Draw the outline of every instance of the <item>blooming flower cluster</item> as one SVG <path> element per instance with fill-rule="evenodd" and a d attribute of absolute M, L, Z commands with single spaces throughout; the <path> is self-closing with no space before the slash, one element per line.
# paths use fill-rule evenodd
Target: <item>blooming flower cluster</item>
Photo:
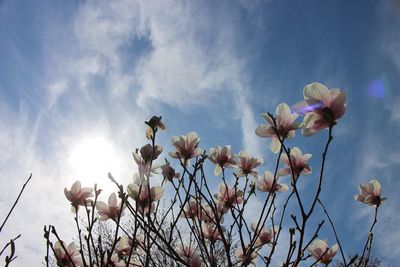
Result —
<path fill-rule="evenodd" d="M 325 128 L 331 129 L 344 114 L 346 110 L 346 94 L 340 89 L 330 89 L 318 82 L 304 86 L 304 100 L 291 107 L 283 102 L 277 106 L 275 115 L 263 113 L 266 124 L 257 127 L 255 132 L 259 137 L 272 138 L 270 148 L 274 153 L 280 152 L 277 160 L 274 174 L 267 170 L 261 173 L 256 169 L 263 164 L 263 159 L 251 156 L 247 151 L 240 151 L 237 155 L 232 152 L 230 145 L 218 146 L 209 149 L 208 156 L 205 150 L 199 148 L 200 138 L 194 131 L 184 135 L 172 137 L 172 144 L 175 150 L 168 153 L 184 169 L 181 174 L 174 169 L 174 163 L 165 159 L 165 164 L 161 165 L 155 163 L 163 151 L 163 147 L 155 144 L 156 129 L 167 129 L 159 116 L 153 116 L 147 123 L 146 137 L 151 140 L 151 144 L 146 144 L 132 153 L 134 160 L 138 167 L 138 173 L 133 176 L 133 181 L 125 188 L 119 185 L 118 201 L 116 192 L 110 195 L 107 202 L 97 200 L 101 190 L 86 187 L 82 188 L 80 182 L 76 181 L 69 190 L 65 188 L 64 192 L 76 215 L 77 224 L 79 206 L 85 206 L 88 217 L 97 215 L 96 220 L 105 221 L 109 220 L 116 225 L 115 240 L 99 261 L 105 266 L 143 266 L 143 260 L 152 261 L 150 253 L 159 250 L 183 265 L 193 267 L 209 266 L 205 259 L 211 262 L 210 266 L 217 266 L 216 253 L 229 262 L 229 266 L 257 265 L 257 258 L 270 264 L 270 258 L 262 255 L 265 248 L 270 247 L 273 254 L 283 224 L 275 221 L 276 198 L 291 189 L 281 216 L 283 221 L 286 206 L 294 192 L 302 212 L 302 221 L 299 225 L 295 216 L 292 217 L 296 226 L 290 229 L 291 239 L 304 236 L 305 226 L 310 214 L 306 213 L 296 183 L 300 175 L 311 175 L 312 171 L 309 161 L 313 155 L 301 151 L 298 147 L 288 148 L 284 141 L 295 136 L 296 129 L 300 129 L 305 136 L 310 136 Z M 338 243 L 329 248 L 327 240 L 316 239 L 317 234 L 308 244 L 302 243 L 302 238 L 292 242 L 285 266 L 298 264 L 312 256 L 317 263 L 330 264 L 340 248 Z M 53 249 L 59 265 L 67 267 L 74 266 L 86 266 L 84 253 L 73 242 L 66 247 L 60 242 L 56 242 Z M 385 198 L 381 197 L 381 185 L 376 179 L 359 185 L 359 192 L 355 199 L 370 206 L 380 207 Z M 267 197 L 261 193 L 263 208 L 259 211 L 261 215 L 258 221 L 248 225 L 245 219 L 248 200 L 259 191 L 268 193 Z M 175 195 L 170 208 L 161 220 L 157 220 L 156 203 L 161 200 L 169 185 Z M 216 194 L 205 178 L 208 169 L 202 167 L 207 159 L 215 165 L 214 176 L 222 175 Z M 120 226 L 120 219 L 127 211 L 133 215 L 135 230 L 133 235 Z M 195 235 L 197 244 L 188 243 L 176 227 L 182 219 L 186 221 L 190 231 L 190 241 Z M 152 176 L 160 170 L 164 179 L 159 186 Z M 287 174 L 292 177 L 290 185 L 281 182 Z M 90 234 L 83 236 L 88 244 L 94 243 Z M 216 251 L 220 247 L 227 249 L 226 254 Z M 299 115 L 304 115 L 303 123 L 297 122 Z M 317 202 L 320 190 L 317 190 L 313 206 Z M 238 238 L 237 247 L 233 246 L 234 238 Z M 294 261 L 290 260 L 293 255 L 299 255 Z M 122 236 L 117 234 L 120 229 L 124 232 Z M 179 238 L 173 238 L 173 233 L 177 233 Z M 194 164 L 190 166 L 190 161 L 196 159 Z M 93 220 L 87 229 L 92 229 Z M 302 253 L 307 249 L 309 256 Z M 101 252 L 92 248 L 92 252 Z M 235 257 L 231 257 L 231 253 L 235 252 Z M 249 234 L 244 239 L 242 234 Z M 297 245 L 298 253 L 294 253 Z M 267 223 L 270 218 L 271 224 Z"/>
<path fill-rule="evenodd" d="M 346 94 L 340 89 L 335 89 L 329 90 L 325 85 L 318 83 L 312 83 L 304 86 L 304 101 L 299 102 L 292 107 L 294 114 L 287 104 L 283 103 L 278 105 L 275 119 L 269 114 L 265 113 L 261 114 L 268 124 L 259 126 L 255 131 L 258 136 L 266 138 L 272 138 L 270 149 L 275 153 L 279 152 L 282 140 L 288 138 L 294 138 L 296 128 L 301 128 L 303 135 L 308 136 L 312 135 L 323 129 L 335 126 L 337 120 L 343 116 L 346 110 Z M 296 122 L 299 114 L 305 116 L 303 122 L 300 124 Z"/>

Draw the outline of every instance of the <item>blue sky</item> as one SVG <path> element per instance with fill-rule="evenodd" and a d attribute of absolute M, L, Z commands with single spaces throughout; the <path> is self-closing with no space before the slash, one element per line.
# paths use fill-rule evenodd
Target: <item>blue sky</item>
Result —
<path fill-rule="evenodd" d="M 324 83 L 330 88 L 338 87 L 346 91 L 348 110 L 334 130 L 334 141 L 328 163 L 323 198 L 339 226 L 345 249 L 350 254 L 360 250 L 372 217 L 373 210 L 353 201 L 353 195 L 357 193 L 357 184 L 375 177 L 381 181 L 384 195 L 388 197 L 381 210 L 373 253 L 387 264 L 395 264 L 400 254 L 400 233 L 397 228 L 400 219 L 398 202 L 400 161 L 400 146 L 397 139 L 400 135 L 400 51 L 400 5 L 398 1 L 162 1 L 107 0 L 86 1 L 38 1 L 4 0 L 0 2 L 0 150 L 0 187 L 3 191 L 0 197 L 0 218 L 4 215 L 28 174 L 33 172 L 33 179 L 11 221 L 6 227 L 9 235 L 24 234 L 18 244 L 18 265 L 42 261 L 44 254 L 42 226 L 47 223 L 56 224 L 67 237 L 73 229 L 68 206 L 62 190 L 79 178 L 86 186 L 96 182 L 111 191 L 106 175 L 109 170 L 124 183 L 128 184 L 135 169 L 130 153 L 145 142 L 143 121 L 155 113 L 163 115 L 169 131 L 162 135 L 160 142 L 168 151 L 171 136 L 194 130 L 202 137 L 201 148 L 230 144 L 235 152 L 245 149 L 264 158 L 265 163 L 261 170 L 272 168 L 274 157 L 268 150 L 269 141 L 255 137 L 254 130 L 263 121 L 259 113 L 273 111 L 280 102 L 293 104 L 302 99 L 303 85 L 316 81 Z M 312 166 L 318 171 L 325 131 L 312 138 L 297 137 L 290 145 L 298 145 L 305 152 L 313 153 Z M 88 148 L 101 155 L 93 162 Z M 305 177 L 304 188 L 313 183 L 312 177 Z M 331 233 L 328 228 L 323 233 L 333 242 Z M 3 235 L 1 241 L 10 238 Z"/>

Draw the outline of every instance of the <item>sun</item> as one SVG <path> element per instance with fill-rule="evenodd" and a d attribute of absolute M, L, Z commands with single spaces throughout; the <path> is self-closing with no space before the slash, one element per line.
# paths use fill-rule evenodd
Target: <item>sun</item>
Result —
<path fill-rule="evenodd" d="M 96 137 L 86 137 L 76 142 L 72 147 L 69 154 L 68 163 L 74 175 L 77 176 L 76 179 L 80 179 L 86 183 L 97 183 L 100 181 L 105 181 L 109 172 L 115 173 L 120 171 L 121 165 L 121 161 L 112 144 L 103 137 L 98 136 Z"/>

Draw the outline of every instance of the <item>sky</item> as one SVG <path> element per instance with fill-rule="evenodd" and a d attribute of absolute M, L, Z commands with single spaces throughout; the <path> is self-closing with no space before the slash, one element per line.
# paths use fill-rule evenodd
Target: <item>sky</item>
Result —
<path fill-rule="evenodd" d="M 73 220 L 63 190 L 79 178 L 85 187 L 96 183 L 107 192 L 115 190 L 106 175 L 110 171 L 123 184 L 131 183 L 136 167 L 131 156 L 132 150 L 146 143 L 144 122 L 154 114 L 162 115 L 169 130 L 159 136 L 165 152 L 172 150 L 170 137 L 195 131 L 200 135 L 202 148 L 231 144 L 234 153 L 244 149 L 265 159 L 260 171 L 273 168 L 275 157 L 268 149 L 269 140 L 258 138 L 253 130 L 263 123 L 261 112 L 274 112 L 277 105 L 283 102 L 292 105 L 303 99 L 303 86 L 316 80 L 332 88 L 342 88 L 347 94 L 347 112 L 334 129 L 334 138 L 328 158 L 322 198 L 338 226 L 345 251 L 349 255 L 360 251 L 372 220 L 373 209 L 353 200 L 358 184 L 376 178 L 382 183 L 382 195 L 388 198 L 381 207 L 374 240 L 373 255 L 389 266 L 397 264 L 400 253 L 399 209 L 400 135 L 400 1 L 324 1 L 312 0 L 300 1 L 278 0 L 198 1 L 92 0 L 84 1 L 38 0 L 34 1 L 0 0 L 0 189 L 0 218 L 4 218 L 24 182 L 31 172 L 33 177 L 0 238 L 2 243 L 21 232 L 22 236 L 18 241 L 16 266 L 40 265 L 44 258 L 43 224 L 54 224 L 62 235 L 71 241 L 73 230 Z M 318 171 L 327 131 L 323 131 L 312 137 L 302 137 L 300 133 L 288 144 L 314 154 L 310 165 Z M 304 177 L 303 191 L 311 190 L 315 176 Z M 332 233 L 326 225 L 322 233 L 333 243 Z"/>

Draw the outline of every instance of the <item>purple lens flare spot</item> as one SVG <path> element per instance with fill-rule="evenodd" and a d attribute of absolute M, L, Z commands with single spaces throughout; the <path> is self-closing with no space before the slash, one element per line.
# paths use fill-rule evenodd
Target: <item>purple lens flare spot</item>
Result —
<path fill-rule="evenodd" d="M 321 108 L 323 107 L 323 103 L 319 101 L 317 101 L 313 103 L 307 103 L 306 105 L 302 106 L 293 107 L 293 112 L 300 114 L 305 114 Z"/>
<path fill-rule="evenodd" d="M 369 96 L 376 98 L 384 98 L 385 94 L 385 89 L 384 82 L 380 79 L 378 79 L 369 84 L 368 88 L 368 92 Z"/>

